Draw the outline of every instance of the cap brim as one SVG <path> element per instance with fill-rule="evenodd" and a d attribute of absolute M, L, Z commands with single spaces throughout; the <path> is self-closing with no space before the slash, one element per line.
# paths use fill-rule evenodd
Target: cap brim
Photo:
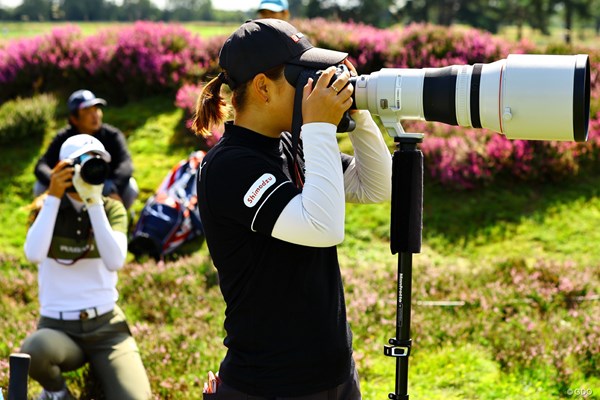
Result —
<path fill-rule="evenodd" d="M 88 100 L 81 103 L 80 104 L 78 108 L 81 109 L 89 107 L 100 104 L 106 106 L 107 104 L 107 102 L 103 99 L 99 98 L 95 98 L 95 99 Z"/>
<path fill-rule="evenodd" d="M 88 145 L 80 148 L 74 152 L 70 154 L 67 158 L 72 159 L 76 158 L 86 153 L 91 152 L 95 153 L 101 156 L 107 163 L 111 163 L 111 157 L 109 153 L 105 151 L 99 149 L 93 145 Z"/>
<path fill-rule="evenodd" d="M 325 68 L 330 66 L 334 66 L 344 61 L 348 57 L 347 53 L 331 50 L 312 47 L 304 52 L 298 57 L 288 62 L 291 64 L 295 64 L 315 68 Z"/>

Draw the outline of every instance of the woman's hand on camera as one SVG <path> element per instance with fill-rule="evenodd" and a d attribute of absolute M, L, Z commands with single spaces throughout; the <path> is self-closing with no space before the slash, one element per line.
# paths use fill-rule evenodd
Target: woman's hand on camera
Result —
<path fill-rule="evenodd" d="M 343 63 L 348 69 L 350 72 L 350 76 L 357 76 L 357 72 L 355 66 L 346 58 Z"/>
<path fill-rule="evenodd" d="M 340 121 L 344 112 L 349 109 L 352 103 L 352 98 L 353 86 L 348 83 L 351 74 L 346 72 L 337 77 L 329 87 L 328 84 L 334 76 L 336 71 L 336 67 L 330 67 L 323 72 L 313 87 L 313 80 L 310 78 L 304 88 L 302 110 L 304 123 L 317 122 L 325 122 L 337 125 Z"/>
<path fill-rule="evenodd" d="M 85 182 L 80 173 L 81 169 L 81 165 L 76 165 L 74 169 L 75 171 L 72 181 L 73 185 L 76 189 L 77 193 L 85 204 L 89 207 L 93 205 L 103 205 L 102 193 L 104 184 L 95 185 Z"/>
<path fill-rule="evenodd" d="M 346 58 L 343 63 L 348 69 L 350 71 L 350 75 L 351 77 L 355 77 L 358 76 L 357 70 L 356 69 L 354 65 Z M 356 113 L 360 111 L 361 110 L 359 110 L 354 109 L 349 111 L 351 115 Z"/>
<path fill-rule="evenodd" d="M 51 171 L 50 182 L 48 192 L 48 194 L 56 197 L 60 199 L 64 194 L 67 188 L 72 187 L 72 179 L 74 170 L 71 164 L 70 160 L 60 160 L 57 164 Z"/>

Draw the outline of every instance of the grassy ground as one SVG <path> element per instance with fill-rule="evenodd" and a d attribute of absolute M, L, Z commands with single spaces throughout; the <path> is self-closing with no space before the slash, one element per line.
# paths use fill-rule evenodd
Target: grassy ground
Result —
<path fill-rule="evenodd" d="M 75 25 L 79 27 L 84 35 L 88 36 L 96 33 L 100 30 L 110 28 L 117 28 L 131 23 L 109 22 L 79 22 L 75 23 L 65 22 L 58 23 L 50 22 L 31 22 L 27 23 L 17 22 L 3 22 L 0 28 L 0 43 L 10 40 L 19 38 L 32 37 L 48 33 L 55 28 L 71 25 Z M 228 35 L 236 29 L 239 24 L 216 24 L 208 22 L 189 22 L 187 23 L 180 23 L 187 29 L 204 37 L 208 37 L 218 35 Z"/>
<path fill-rule="evenodd" d="M 415 255 L 413 327 L 414 351 L 410 359 L 410 394 L 416 399 L 532 399 L 569 398 L 568 391 L 583 388 L 600 393 L 598 350 L 593 340 L 600 308 L 592 296 L 599 293 L 600 232 L 595 228 L 600 222 L 600 177 L 592 174 L 554 185 L 535 185 L 510 182 L 475 191 L 462 192 L 448 191 L 426 180 L 424 200 L 424 245 L 421 254 Z M 223 354 L 222 304 L 215 272 L 205 247 L 193 254 L 165 264 L 129 262 L 120 276 L 121 303 L 126 312 L 141 349 L 157 399 L 200 399 L 201 381 L 207 369 L 216 369 Z M 395 372 L 394 361 L 382 355 L 382 347 L 395 332 L 395 277 L 398 259 L 389 252 L 388 231 L 390 204 L 376 205 L 349 205 L 347 213 L 347 239 L 339 248 L 347 293 L 348 310 L 355 337 L 355 353 L 365 399 L 385 398 L 394 387 Z M 36 268 L 23 259 L 22 246 L 26 230 L 25 225 L 35 160 L 64 118 L 64 114 L 48 131 L 44 142 L 12 145 L 0 149 L 0 262 L 1 312 L 5 321 L 0 330 L 0 387 L 7 387 L 7 354 L 17 350 L 24 337 L 33 330 L 37 316 Z M 171 166 L 194 149 L 194 139 L 181 128 L 182 114 L 169 98 L 155 97 L 119 108 L 106 107 L 105 119 L 122 128 L 127 135 L 141 189 L 140 201 L 134 206 L 138 212 Z M 70 386 L 76 391 L 83 389 L 84 374 L 80 371 L 69 375 Z M 430 307 L 425 301 L 464 301 L 461 307 Z M 571 281 L 575 288 L 558 290 L 563 278 Z M 556 353 L 556 345 L 570 353 Z M 584 301 L 572 300 L 577 296 L 589 298 Z M 40 387 L 31 383 L 32 394 Z"/>
<path fill-rule="evenodd" d="M 578 398 L 576 390 L 583 390 L 587 398 L 598 398 L 600 391 L 600 247 L 600 176 L 593 171 L 559 183 L 545 184 L 502 182 L 474 191 L 451 191 L 425 179 L 423 249 L 414 258 L 412 336 L 414 345 L 410 360 L 409 380 L 411 399 L 525 399 Z M 138 341 L 156 399 L 199 399 L 206 370 L 215 370 L 224 353 L 222 324 L 224 309 L 213 265 L 205 247 L 168 263 L 135 262 L 131 256 L 119 279 L 120 303 L 129 318 L 131 328 Z M 395 362 L 383 355 L 382 347 L 395 333 L 395 303 L 397 260 L 389 251 L 390 205 L 348 205 L 346 239 L 339 249 L 347 297 L 348 315 L 354 334 L 355 355 L 365 399 L 384 399 L 394 388 Z M 0 147 L 0 316 L 0 389 L 8 384 L 8 355 L 18 349 L 24 337 L 34 329 L 38 313 L 36 267 L 25 260 L 22 251 L 36 159 L 65 120 L 64 110 L 59 108 L 59 114 L 42 141 L 28 140 Z M 106 107 L 104 120 L 121 128 L 127 136 L 142 194 L 133 208 L 138 212 L 170 168 L 195 148 L 195 140 L 182 126 L 182 112 L 174 107 L 172 97 L 153 97 L 121 107 Z M 69 373 L 69 385 L 77 394 L 86 390 L 85 371 Z M 34 29 L 50 30 L 50 24 L 23 24 L 21 34 L 8 24 L 9 34 L 26 36 Z M 82 24 L 85 35 L 108 24 Z M 457 306 L 432 306 L 431 301 L 456 301 Z M 30 382 L 31 393 L 36 394 L 41 388 L 34 382 Z M 348 140 L 340 136 L 342 148 L 348 149 Z M 198 24 L 199 32 L 209 28 Z"/>
<path fill-rule="evenodd" d="M 526 26 L 522 30 L 522 38 L 534 43 L 538 46 L 544 47 L 548 45 L 564 44 L 566 31 L 562 28 L 558 26 L 550 27 L 550 35 L 542 35 L 539 30 L 535 30 Z M 589 48 L 596 49 L 600 48 L 600 42 L 598 36 L 594 30 L 590 28 L 582 28 L 576 27 L 571 33 L 572 45 L 583 46 Z M 503 37 L 511 41 L 516 41 L 518 38 L 518 29 L 514 26 L 507 26 L 500 29 L 498 35 Z"/>

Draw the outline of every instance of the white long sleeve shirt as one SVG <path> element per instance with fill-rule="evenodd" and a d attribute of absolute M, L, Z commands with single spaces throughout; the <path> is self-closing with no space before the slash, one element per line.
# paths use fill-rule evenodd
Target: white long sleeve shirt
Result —
<path fill-rule="evenodd" d="M 367 111 L 359 111 L 352 115 L 357 124 L 356 129 L 348 134 L 355 150 L 354 159 L 343 173 L 336 137 L 336 128 L 333 124 L 317 123 L 305 124 L 302 128 L 303 147 L 306 166 L 305 183 L 302 192 L 292 199 L 282 211 L 274 226 L 272 236 L 292 243 L 320 247 L 328 247 L 342 242 L 344 237 L 345 201 L 359 203 L 373 203 L 386 201 L 391 198 L 391 184 L 392 162 L 390 153 L 377 126 Z"/>
<path fill-rule="evenodd" d="M 83 204 L 66 196 L 63 201 L 53 196 L 47 196 L 41 209 L 34 222 L 28 231 L 24 248 L 27 259 L 38 264 L 39 299 L 42 316 L 54 316 L 58 312 L 73 311 L 94 307 L 106 307 L 115 304 L 118 298 L 117 285 L 117 270 L 123 266 L 127 252 L 127 239 L 126 235 L 127 219 L 124 207 L 116 200 L 105 198 L 105 206 L 95 205 L 86 210 Z"/>

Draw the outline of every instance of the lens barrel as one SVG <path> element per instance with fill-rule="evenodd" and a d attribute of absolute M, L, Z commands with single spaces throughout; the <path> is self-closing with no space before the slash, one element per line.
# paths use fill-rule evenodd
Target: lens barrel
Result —
<path fill-rule="evenodd" d="M 94 155 L 85 159 L 81 162 L 81 166 L 80 173 L 83 180 L 88 183 L 92 185 L 98 185 L 103 183 L 107 178 L 109 174 L 109 165 L 102 157 L 98 155 Z"/>
<path fill-rule="evenodd" d="M 488 64 L 456 65 L 440 68 L 410 69 L 383 69 L 369 75 L 360 75 L 353 83 L 355 87 L 355 106 L 359 109 L 366 109 L 381 116 L 383 121 L 418 120 L 435 121 L 453 125 L 478 128 L 487 128 L 503 134 L 512 139 L 586 141 L 588 132 L 590 105 L 590 64 L 588 55 L 534 55 L 512 54 L 505 59 Z"/>

